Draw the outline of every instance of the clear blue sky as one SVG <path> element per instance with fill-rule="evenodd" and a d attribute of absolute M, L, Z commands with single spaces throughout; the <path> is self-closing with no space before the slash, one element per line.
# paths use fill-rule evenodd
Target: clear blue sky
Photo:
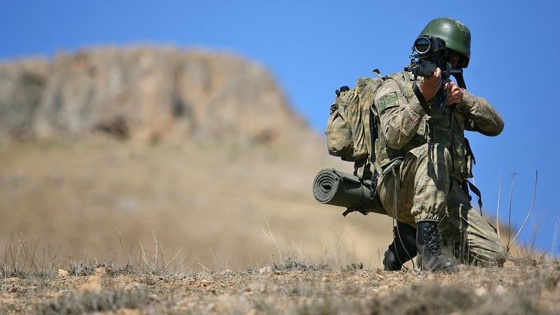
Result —
<path fill-rule="evenodd" d="M 559 192 L 557 120 L 560 115 L 558 96 L 557 54 L 560 48 L 558 30 L 558 2 L 554 0 L 542 1 L 361 1 L 300 0 L 296 1 L 214 1 L 54 1 L 6 0 L 0 10 L 0 61 L 40 55 L 50 57 L 59 52 L 74 52 L 80 49 L 110 45 L 151 44 L 168 44 L 183 48 L 199 47 L 215 51 L 227 51 L 262 64 L 275 76 L 295 108 L 317 132 L 323 132 L 335 89 L 341 85 L 353 85 L 357 76 L 371 76 L 371 70 L 378 67 L 384 74 L 399 71 L 407 64 L 412 42 L 427 22 L 433 18 L 444 16 L 456 18 L 468 25 L 472 34 L 472 54 L 470 66 L 466 69 L 465 78 L 470 91 L 489 100 L 504 117 L 507 126 L 501 136 L 493 138 L 468 133 L 478 163 L 475 167 L 475 182 L 482 189 L 486 212 L 495 215 L 497 207 L 500 175 L 502 179 L 500 219 L 508 221 L 512 176 L 516 173 L 511 215 L 514 224 L 519 227 L 531 205 L 535 174 L 538 170 L 538 185 L 534 211 L 522 235 L 523 241 L 556 254 L 560 252 L 560 215 L 555 197 Z"/>

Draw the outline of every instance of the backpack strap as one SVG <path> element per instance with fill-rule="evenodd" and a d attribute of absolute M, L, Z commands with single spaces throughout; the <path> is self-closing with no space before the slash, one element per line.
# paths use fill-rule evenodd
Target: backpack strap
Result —
<path fill-rule="evenodd" d="M 375 112 L 375 106 L 373 103 L 370 107 L 370 119 L 369 117 L 370 124 L 371 146 L 371 152 L 370 157 L 371 165 L 374 165 L 376 160 L 376 153 L 375 155 L 376 148 L 375 143 L 378 138 L 377 120 L 377 116 Z M 377 193 L 377 184 L 379 176 L 377 169 L 374 166 L 371 179 L 371 198 L 373 199 Z"/>
<path fill-rule="evenodd" d="M 369 120 L 370 125 L 371 145 L 371 149 L 370 160 L 372 164 L 375 163 L 376 159 L 375 148 L 375 142 L 379 135 L 378 133 L 375 109 L 375 105 L 373 103 L 370 107 Z"/>

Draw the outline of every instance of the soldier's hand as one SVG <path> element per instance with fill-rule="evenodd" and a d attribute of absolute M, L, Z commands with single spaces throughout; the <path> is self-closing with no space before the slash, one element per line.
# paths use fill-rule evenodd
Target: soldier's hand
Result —
<path fill-rule="evenodd" d="M 430 101 L 438 92 L 442 84 L 441 77 L 441 72 L 440 68 L 436 68 L 436 69 L 432 75 L 428 77 L 423 77 L 418 87 L 420 91 L 424 97 L 426 101 Z"/>
<path fill-rule="evenodd" d="M 447 100 L 447 106 L 453 106 L 457 104 L 462 100 L 463 94 L 463 90 L 459 87 L 457 86 L 455 82 L 449 82 L 445 84 L 445 88 L 447 92 L 448 97 Z"/>

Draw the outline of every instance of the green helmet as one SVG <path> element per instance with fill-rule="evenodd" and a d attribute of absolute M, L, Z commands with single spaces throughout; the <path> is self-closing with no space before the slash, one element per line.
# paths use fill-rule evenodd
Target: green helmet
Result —
<path fill-rule="evenodd" d="M 436 18 L 428 23 L 418 37 L 427 35 L 440 38 L 446 41 L 446 47 L 456 52 L 462 56 L 458 66 L 464 68 L 468 66 L 470 58 L 470 51 L 471 37 L 469 29 L 462 23 L 456 20 L 449 18 Z"/>

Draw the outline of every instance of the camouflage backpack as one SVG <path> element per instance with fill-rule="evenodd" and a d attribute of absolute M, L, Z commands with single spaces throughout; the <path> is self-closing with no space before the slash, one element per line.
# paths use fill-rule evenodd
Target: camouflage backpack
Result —
<path fill-rule="evenodd" d="M 348 86 L 343 86 L 338 90 L 335 91 L 336 95 L 335 101 L 330 108 L 330 115 L 325 132 L 329 154 L 340 158 L 345 161 L 358 162 L 355 164 L 364 164 L 363 162 L 369 155 L 371 163 L 375 160 L 373 147 L 372 143 L 376 140 L 377 134 L 376 120 L 371 114 L 375 93 L 383 81 L 383 78 L 358 78 L 354 88 L 350 89 Z"/>

